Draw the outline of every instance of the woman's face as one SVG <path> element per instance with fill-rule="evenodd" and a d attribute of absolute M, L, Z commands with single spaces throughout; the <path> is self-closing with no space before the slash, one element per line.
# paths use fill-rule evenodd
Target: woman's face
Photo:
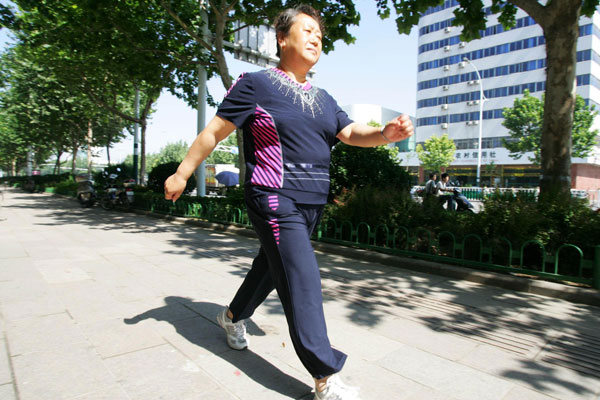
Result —
<path fill-rule="evenodd" d="M 278 38 L 278 42 L 281 50 L 281 58 L 298 58 L 311 66 L 317 63 L 320 57 L 322 49 L 322 34 L 318 23 L 310 16 L 301 13 L 296 16 L 294 21 L 287 36 Z"/>

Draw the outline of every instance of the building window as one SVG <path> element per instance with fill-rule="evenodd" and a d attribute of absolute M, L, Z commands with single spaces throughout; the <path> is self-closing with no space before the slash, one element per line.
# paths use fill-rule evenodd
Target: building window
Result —
<path fill-rule="evenodd" d="M 501 44 L 489 48 L 476 50 L 460 55 L 452 56 L 419 64 L 418 68 L 419 72 L 447 65 L 455 64 L 461 61 L 463 57 L 467 57 L 471 60 L 475 60 L 495 55 L 504 54 L 509 52 L 516 51 L 526 48 L 536 47 L 545 44 L 545 39 L 542 35 L 537 37 L 529 38 L 514 42 Z"/>
<path fill-rule="evenodd" d="M 448 8 L 455 7 L 459 5 L 458 0 L 446 0 L 443 5 L 432 7 L 425 11 L 422 15 L 423 16 L 432 14 L 443 10 Z"/>
<path fill-rule="evenodd" d="M 546 68 L 546 59 L 539 59 L 516 64 L 496 67 L 480 71 L 481 76 L 485 79 L 495 77 L 536 70 Z M 418 83 L 418 91 L 437 87 L 447 85 L 464 82 L 477 79 L 475 72 L 468 73 L 424 81 Z M 577 62 L 589 61 L 592 57 L 592 50 L 577 51 Z M 595 61 L 600 65 L 600 55 L 593 51 Z"/>
<path fill-rule="evenodd" d="M 484 90 L 485 97 L 489 99 L 494 98 L 512 96 L 522 94 L 525 90 L 529 90 L 530 93 L 540 92 L 545 90 L 545 82 L 537 82 L 535 83 L 528 83 L 505 87 Z M 419 100 L 417 103 L 417 109 L 431 107 L 443 104 L 452 104 L 481 99 L 479 90 L 471 92 L 453 95 L 431 98 Z M 577 76 L 577 85 L 583 85 L 579 83 L 585 81 L 585 75 Z M 589 85 L 589 74 L 587 80 Z"/>
<path fill-rule="evenodd" d="M 418 50 L 419 54 L 441 48 L 447 45 L 452 45 L 460 42 L 459 36 L 453 36 L 453 37 L 421 45 Z M 429 25 L 421 28 L 419 32 L 422 37 L 425 33 L 422 32 L 430 33 L 440 30 L 452 25 L 451 24 L 454 18 L 448 20 Z M 479 31 L 482 38 L 498 34 L 505 32 L 504 27 L 500 24 L 495 25 Z M 535 24 L 535 21 L 530 16 L 518 19 L 516 25 L 511 30 L 526 27 Z M 581 26 L 579 36 L 584 36 L 592 34 L 592 24 Z"/>

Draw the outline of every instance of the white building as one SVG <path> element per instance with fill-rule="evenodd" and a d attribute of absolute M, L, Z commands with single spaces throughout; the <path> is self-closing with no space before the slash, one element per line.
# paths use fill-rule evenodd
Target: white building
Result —
<path fill-rule="evenodd" d="M 389 121 L 401 115 L 403 113 L 386 108 L 379 105 L 371 104 L 352 104 L 341 107 L 352 120 L 358 123 L 366 124 L 372 121 L 384 126 Z M 403 159 L 406 163 L 406 154 L 409 154 L 409 160 L 410 158 L 410 153 L 414 152 L 416 140 L 415 136 L 414 136 L 406 140 L 398 142 L 393 145 L 399 148 L 399 151 L 404 153 Z M 416 124 L 415 118 L 411 116 L 412 124 Z"/>
<path fill-rule="evenodd" d="M 502 138 L 508 136 L 508 130 L 502 126 L 502 112 L 504 107 L 512 107 L 514 99 L 522 96 L 525 89 L 540 98 L 545 89 L 545 74 L 546 58 L 543 32 L 533 19 L 520 9 L 516 15 L 517 25 L 506 32 L 493 14 L 488 16 L 487 28 L 480 39 L 465 43 L 459 39 L 462 27 L 451 27 L 457 0 L 446 0 L 444 5 L 429 9 L 420 19 L 419 28 L 416 128 L 416 143 L 422 143 L 431 136 L 447 133 L 457 146 L 456 157 L 448 171 L 463 182 L 475 183 L 480 127 L 480 84 L 484 92 L 482 135 L 481 164 L 482 184 L 489 184 L 491 175 L 496 178 L 496 183 L 504 186 L 537 185 L 540 173 L 538 168 L 530 164 L 526 155 L 517 160 L 510 158 L 502 143 Z M 577 93 L 600 111 L 600 15 L 597 11 L 593 18 L 581 17 L 577 53 Z M 573 159 L 572 180 L 574 187 L 585 189 L 600 189 L 600 151 L 593 156 L 585 159 Z M 418 167 L 418 159 L 409 155 L 409 165 Z M 490 174 L 490 164 L 497 168 Z M 485 2 L 488 11 L 492 1 Z M 423 172 L 420 168 L 420 180 L 423 181 Z M 479 72 L 482 79 L 478 79 L 475 67 Z M 462 61 L 465 57 L 472 63 Z"/>

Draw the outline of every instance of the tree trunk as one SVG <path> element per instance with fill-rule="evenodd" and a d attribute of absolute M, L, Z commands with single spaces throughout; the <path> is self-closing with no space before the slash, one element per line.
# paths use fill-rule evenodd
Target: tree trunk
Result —
<path fill-rule="evenodd" d="M 92 172 L 92 150 L 93 134 L 92 121 L 88 119 L 87 141 L 87 168 L 88 174 L 91 178 Z"/>
<path fill-rule="evenodd" d="M 110 140 L 109 142 L 106 146 L 107 161 L 107 165 L 109 166 L 111 165 L 110 156 Z"/>
<path fill-rule="evenodd" d="M 581 6 L 581 1 L 558 1 L 553 4 L 551 12 L 543 26 L 546 43 L 547 65 L 546 91 L 541 144 L 541 163 L 540 200 L 549 200 L 559 198 L 568 199 L 570 195 L 571 181 L 571 166 L 572 128 L 574 115 L 575 95 L 576 60 L 576 49 L 578 37 Z"/>
<path fill-rule="evenodd" d="M 17 157 L 13 158 L 11 165 L 11 174 L 12 176 L 16 176 L 16 158 Z"/>
<path fill-rule="evenodd" d="M 62 155 L 63 152 L 61 151 L 57 151 L 57 160 L 54 169 L 54 174 L 60 174 L 60 159 Z"/>
<path fill-rule="evenodd" d="M 72 162 L 71 174 L 74 175 L 76 174 L 76 159 L 78 151 L 77 147 L 74 147 L 73 149 Z"/>

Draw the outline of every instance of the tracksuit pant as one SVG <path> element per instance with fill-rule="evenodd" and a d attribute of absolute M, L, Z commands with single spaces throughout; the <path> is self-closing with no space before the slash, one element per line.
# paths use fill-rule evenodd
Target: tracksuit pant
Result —
<path fill-rule="evenodd" d="M 314 378 L 319 379 L 340 371 L 346 359 L 346 354 L 332 348 L 329 341 L 324 316 L 320 274 L 310 237 L 318 222 L 323 209 L 322 205 L 297 204 L 291 199 L 280 194 L 261 192 L 246 195 L 246 204 L 249 217 L 260 240 L 261 248 L 250 269 L 229 307 L 234 317 L 233 322 L 249 318 L 272 290 L 276 289 L 284 309 L 292 342 L 298 356 L 305 367 Z"/>

